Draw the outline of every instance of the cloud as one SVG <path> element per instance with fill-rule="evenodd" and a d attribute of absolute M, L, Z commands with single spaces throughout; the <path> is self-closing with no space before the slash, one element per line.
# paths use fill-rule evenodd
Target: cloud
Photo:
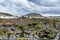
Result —
<path fill-rule="evenodd" d="M 50 13 L 53 14 L 55 13 L 56 14 L 59 15 L 60 11 L 60 4 L 59 0 L 0 0 L 0 10 L 1 12 L 5 12 L 9 13 L 13 15 L 17 15 L 20 16 L 26 14 L 30 12 L 34 12 L 43 14 L 48 15 L 46 14 L 50 15 Z M 58 13 L 59 14 L 57 14 L 57 13 Z"/>
<path fill-rule="evenodd" d="M 0 0 L 0 2 L 4 2 L 6 0 Z"/>
<path fill-rule="evenodd" d="M 33 0 L 28 0 L 31 2 L 35 4 L 36 5 L 36 4 L 40 6 L 38 6 L 34 6 L 39 8 L 36 8 L 39 12 L 47 15 L 47 14 L 51 15 L 49 14 L 55 15 L 53 14 L 60 15 L 60 0 L 35 0 L 37 1 Z M 39 11 L 39 9 L 40 9 L 40 10 Z"/>
<path fill-rule="evenodd" d="M 59 5 L 59 2 L 60 0 L 28 0 L 35 3 L 36 4 L 46 6 L 54 6 Z"/>

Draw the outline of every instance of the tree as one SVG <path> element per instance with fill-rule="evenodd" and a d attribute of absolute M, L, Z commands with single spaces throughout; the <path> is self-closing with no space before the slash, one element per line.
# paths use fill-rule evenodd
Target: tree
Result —
<path fill-rule="evenodd" d="M 26 19 L 26 17 L 22 16 L 23 19 Z"/>

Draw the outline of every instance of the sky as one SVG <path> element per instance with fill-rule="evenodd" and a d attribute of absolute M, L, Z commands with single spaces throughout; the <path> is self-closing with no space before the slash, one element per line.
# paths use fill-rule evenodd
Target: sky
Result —
<path fill-rule="evenodd" d="M 38 13 L 44 16 L 60 16 L 60 0 L 0 0 L 0 12 L 10 13 L 11 14 L 15 16 L 20 16 L 30 13 Z"/>

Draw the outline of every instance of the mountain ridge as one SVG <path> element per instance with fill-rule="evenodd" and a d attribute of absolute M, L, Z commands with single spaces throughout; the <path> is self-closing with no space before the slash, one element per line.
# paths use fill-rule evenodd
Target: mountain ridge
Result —
<path fill-rule="evenodd" d="M 0 12 L 0 16 L 14 16 L 8 13 Z"/>

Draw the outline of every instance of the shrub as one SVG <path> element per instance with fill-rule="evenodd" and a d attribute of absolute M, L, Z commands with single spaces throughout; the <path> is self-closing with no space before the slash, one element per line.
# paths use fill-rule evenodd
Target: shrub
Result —
<path fill-rule="evenodd" d="M 42 25 L 36 25 L 35 28 L 39 29 L 43 27 Z"/>

